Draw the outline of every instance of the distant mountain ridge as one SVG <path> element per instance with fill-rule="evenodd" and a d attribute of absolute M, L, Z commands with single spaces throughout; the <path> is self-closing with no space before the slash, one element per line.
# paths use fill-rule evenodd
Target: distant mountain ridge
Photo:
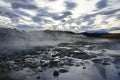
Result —
<path fill-rule="evenodd" d="M 82 34 L 85 36 L 89 37 L 100 38 L 107 38 L 116 39 L 120 39 L 120 33 L 95 33 L 83 32 Z"/>

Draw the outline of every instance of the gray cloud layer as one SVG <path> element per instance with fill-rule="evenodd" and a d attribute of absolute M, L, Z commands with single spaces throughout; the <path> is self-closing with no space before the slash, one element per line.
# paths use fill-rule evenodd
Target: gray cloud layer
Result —
<path fill-rule="evenodd" d="M 99 0 L 101 1 L 97 2 L 96 7 L 99 9 L 103 8 L 107 6 L 107 0 Z"/>
<path fill-rule="evenodd" d="M 90 2 L 95 4 L 93 6 L 96 8 L 92 10 L 87 13 L 83 12 L 85 8 L 85 12 L 86 11 L 91 9 L 88 8 L 92 6 L 86 7 L 87 6 L 91 4 L 84 5 L 81 4 L 83 4 L 82 2 L 83 0 L 77 1 L 79 0 L 61 0 L 62 3 L 58 0 L 45 0 L 47 1 L 38 0 L 39 3 L 37 4 L 36 0 L 2 0 L 1 2 L 5 2 L 3 3 L 9 4 L 9 8 L 8 6 L 1 6 L 0 9 L 0 16 L 3 16 L 7 18 L 11 19 L 11 24 L 15 23 L 13 22 L 18 22 L 16 23 L 15 24 L 16 28 L 20 28 L 31 29 L 35 27 L 31 27 L 33 26 L 38 26 L 35 28 L 39 27 L 43 26 L 49 29 L 54 29 L 71 30 L 75 30 L 79 31 L 91 29 L 96 29 L 96 27 L 104 24 L 106 26 L 115 27 L 120 27 L 118 23 L 115 23 L 118 25 L 113 25 L 108 21 L 107 20 L 111 18 L 111 17 L 116 19 L 116 21 L 114 19 L 112 23 L 118 21 L 120 20 L 120 9 L 118 4 L 119 0 L 111 1 L 113 0 L 90 0 L 84 0 L 85 4 L 86 3 Z M 100 21 L 95 17 L 100 16 L 104 18 L 103 22 L 102 20 L 100 24 L 101 25 L 95 25 L 97 24 L 96 21 Z M 0 19 L 2 21 L 4 21 L 4 19 Z M 83 7 L 83 11 L 81 11 L 82 9 Z M 47 3 L 51 2 L 50 3 L 50 4 Z M 116 4 L 114 3 L 117 2 Z M 49 5 L 52 4 L 54 5 Z M 58 9 L 57 7 L 58 4 Z M 79 17 L 74 17 L 77 16 Z M 62 5 L 60 5 L 61 3 Z M 106 28 L 108 27 L 104 27 Z M 56 4 L 53 4 L 54 3 Z M 86 24 L 83 24 L 84 23 Z"/>

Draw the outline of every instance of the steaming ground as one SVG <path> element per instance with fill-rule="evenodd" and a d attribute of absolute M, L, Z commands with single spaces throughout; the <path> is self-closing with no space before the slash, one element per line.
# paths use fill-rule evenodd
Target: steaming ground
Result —
<path fill-rule="evenodd" d="M 19 31 L 14 29 L 10 29 L 0 28 L 0 45 L 1 43 L 0 47 L 13 48 L 24 48 L 38 46 L 51 45 L 55 45 L 59 43 L 66 42 L 72 42 L 77 40 L 82 39 L 83 36 L 81 35 L 75 34 L 71 32 L 57 31 L 48 31 L 50 30 L 42 31 L 28 31 L 30 32 L 23 31 Z"/>
<path fill-rule="evenodd" d="M 0 31 L 0 35 L 4 34 L 4 37 L 0 38 L 1 47 L 0 48 L 0 80 L 120 80 L 120 40 L 118 39 L 111 39 L 93 38 L 89 38 L 82 35 L 74 34 L 75 33 L 57 32 L 49 32 L 51 31 L 43 32 L 19 32 L 15 30 L 12 31 L 12 33 L 10 29 L 10 34 L 7 33 L 5 37 L 5 34 L 6 29 L 2 34 Z"/>
<path fill-rule="evenodd" d="M 78 34 L 76 33 L 64 31 L 51 31 L 47 30 L 43 31 L 27 31 L 29 32 L 23 31 L 19 31 L 15 29 L 4 28 L 0 28 L 0 48 L 14 48 L 12 49 L 16 48 L 20 49 L 21 47 L 21 49 L 38 46 L 57 45 L 59 43 L 70 43 L 79 41 L 88 42 L 100 43 L 101 41 L 101 43 L 104 42 L 109 42 L 109 43 L 113 41 L 113 42 L 117 42 L 109 39 L 100 39 L 92 38 L 88 38 L 78 33 Z M 118 43 L 118 40 L 117 41 Z"/>

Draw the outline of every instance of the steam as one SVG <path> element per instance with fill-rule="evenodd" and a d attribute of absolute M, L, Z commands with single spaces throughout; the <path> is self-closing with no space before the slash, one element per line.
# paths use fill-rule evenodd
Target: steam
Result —
<path fill-rule="evenodd" d="M 23 31 L 18 32 L 15 31 L 7 33 L 10 34 L 8 33 L 12 34 L 12 36 L 10 35 L 11 36 L 6 36 L 5 39 L 7 40 L 0 42 L 1 43 L 1 47 L 12 48 L 27 48 L 37 46 L 45 46 L 50 45 L 54 46 L 52 45 L 57 45 L 59 43 L 65 43 L 72 42 L 82 39 L 81 37 L 83 37 L 83 36 L 76 34 L 72 34 L 64 32 L 52 31 L 48 32 L 50 31 L 46 32 L 48 31 L 31 31 L 27 32 Z"/>
<path fill-rule="evenodd" d="M 57 31 L 27 31 L 29 32 L 25 31 L 11 30 L 12 29 L 8 30 L 4 30 L 6 29 L 2 30 L 1 28 L 0 37 L 1 36 L 3 35 L 4 37 L 5 38 L 1 37 L 0 38 L 0 48 L 7 49 L 5 48 L 21 49 L 26 49 L 37 46 L 52 46 L 56 45 L 60 43 L 71 43 L 79 41 L 89 43 L 89 42 L 92 43 L 99 43 L 99 45 L 103 45 L 106 47 L 108 46 L 109 47 L 113 49 L 120 49 L 120 44 L 119 40 L 105 39 L 89 38 L 84 36 L 80 34 L 70 33 L 71 32 Z M 3 30 L 4 35 L 2 34 L 1 33 Z M 106 44 L 104 45 L 104 43 L 108 43 Z M 5 36 L 6 35 L 8 36 Z"/>

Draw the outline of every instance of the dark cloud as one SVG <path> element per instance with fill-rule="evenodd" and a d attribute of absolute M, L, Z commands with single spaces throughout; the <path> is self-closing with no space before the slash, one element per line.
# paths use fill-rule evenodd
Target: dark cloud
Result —
<path fill-rule="evenodd" d="M 37 10 L 37 14 L 36 15 L 32 17 L 32 20 L 37 23 L 37 22 L 41 22 L 45 20 L 45 17 L 51 17 L 56 15 L 57 14 L 48 12 L 48 8 L 40 8 Z"/>
<path fill-rule="evenodd" d="M 52 21 L 45 19 L 43 19 L 43 20 L 44 23 L 48 23 Z"/>
<path fill-rule="evenodd" d="M 98 14 L 89 14 L 82 17 L 83 18 L 83 22 L 86 21 L 92 20 L 90 19 L 93 18 Z"/>
<path fill-rule="evenodd" d="M 17 19 L 19 17 L 21 16 L 19 16 L 10 10 L 3 7 L 0 7 L 0 15 L 10 18 L 11 20 L 14 19 L 15 21 L 15 17 Z"/>
<path fill-rule="evenodd" d="M 28 0 L 4 0 L 2 1 L 9 2 L 15 2 L 13 1 L 22 2 L 28 2 Z"/>
<path fill-rule="evenodd" d="M 97 16 L 98 15 L 105 15 L 109 17 L 107 18 L 111 17 L 111 15 L 115 16 L 117 14 L 113 14 L 115 13 L 119 11 L 120 11 L 120 9 L 111 9 L 113 10 L 108 10 L 104 11 L 106 10 L 102 11 L 92 14 L 88 14 L 82 17 L 83 19 L 83 21 L 88 21 L 92 19 L 90 18 L 93 18 Z"/>
<path fill-rule="evenodd" d="M 90 27 L 88 26 L 81 26 L 80 29 L 84 31 L 88 30 Z"/>
<path fill-rule="evenodd" d="M 65 18 L 70 15 L 71 15 L 73 14 L 69 11 L 64 12 L 62 14 L 64 15 L 58 16 L 57 14 L 55 15 L 52 14 L 52 18 L 55 20 L 60 20 Z"/>
<path fill-rule="evenodd" d="M 94 20 L 89 20 L 88 25 L 90 25 L 94 24 Z"/>
<path fill-rule="evenodd" d="M 45 16 L 50 16 L 51 13 L 48 12 L 49 9 L 47 8 L 43 8 L 39 7 L 39 10 L 38 8 L 36 16 L 40 17 Z"/>
<path fill-rule="evenodd" d="M 20 29 L 32 29 L 35 28 L 29 25 L 19 25 L 21 24 L 17 25 L 17 28 Z"/>
<path fill-rule="evenodd" d="M 51 16 L 45 15 L 47 16 L 42 15 L 44 16 L 36 16 L 32 17 L 32 20 L 37 23 L 38 22 L 44 23 L 48 23 L 52 21 L 48 19 L 45 18 L 51 18 Z"/>
<path fill-rule="evenodd" d="M 101 9 L 107 6 L 107 0 L 100 0 L 97 4 L 96 2 L 96 7 L 99 9 Z"/>
<path fill-rule="evenodd" d="M 79 25 L 81 24 L 81 21 L 76 21 L 76 24 Z"/>
<path fill-rule="evenodd" d="M 35 22 L 40 22 L 41 20 L 41 18 L 37 16 L 33 16 L 35 17 L 32 17 L 32 20 Z"/>
<path fill-rule="evenodd" d="M 52 2 L 53 1 L 58 1 L 56 0 L 47 0 Z"/>
<path fill-rule="evenodd" d="M 13 9 L 23 8 L 26 9 L 37 9 L 37 6 L 33 4 L 30 3 L 34 3 L 34 0 L 29 1 L 31 0 L 2 0 L 5 2 L 10 3 Z"/>
<path fill-rule="evenodd" d="M 14 18 L 18 17 L 18 15 L 14 13 L 7 11 L 9 12 L 5 12 L 5 16 L 6 15 L 10 18 Z"/>
<path fill-rule="evenodd" d="M 25 11 L 15 10 L 14 9 L 12 10 L 2 7 L 0 7 L 0 15 L 10 18 L 12 22 L 17 22 L 21 19 L 23 19 L 22 16 L 32 17 L 30 16 L 32 15 L 28 15 L 30 14 L 23 12 Z"/>
<path fill-rule="evenodd" d="M 109 29 L 109 31 L 118 30 L 120 30 L 120 27 L 113 27 Z"/>
<path fill-rule="evenodd" d="M 19 16 L 16 14 L 12 12 L 5 12 L 5 17 L 9 17 L 13 23 L 14 21 L 15 23 L 19 21 L 20 16 Z"/>
<path fill-rule="evenodd" d="M 41 29 L 46 27 L 40 26 L 35 27 L 39 29 L 41 28 Z"/>
<path fill-rule="evenodd" d="M 16 9 L 20 8 L 27 9 L 37 9 L 37 6 L 33 5 L 34 4 L 30 4 L 26 3 L 28 4 L 21 2 L 22 3 L 18 2 L 12 2 L 11 4 L 12 8 Z"/>
<path fill-rule="evenodd" d="M 113 14 L 119 11 L 120 11 L 120 9 L 112 9 L 114 10 L 109 10 L 101 12 L 98 14 L 104 15 L 108 15 Z"/>
<path fill-rule="evenodd" d="M 116 16 L 115 17 L 120 20 L 120 14 L 116 14 Z"/>
<path fill-rule="evenodd" d="M 67 10 L 68 9 L 73 9 L 78 5 L 76 3 L 72 2 L 65 2 Z"/>
<path fill-rule="evenodd" d="M 19 15 L 30 17 L 31 15 L 23 11 L 19 10 L 12 10 Z"/>
<path fill-rule="evenodd" d="M 4 0 L 2 1 L 9 2 L 29 2 L 29 0 Z"/>
<path fill-rule="evenodd" d="M 19 0 L 22 2 L 28 2 L 28 0 Z"/>

